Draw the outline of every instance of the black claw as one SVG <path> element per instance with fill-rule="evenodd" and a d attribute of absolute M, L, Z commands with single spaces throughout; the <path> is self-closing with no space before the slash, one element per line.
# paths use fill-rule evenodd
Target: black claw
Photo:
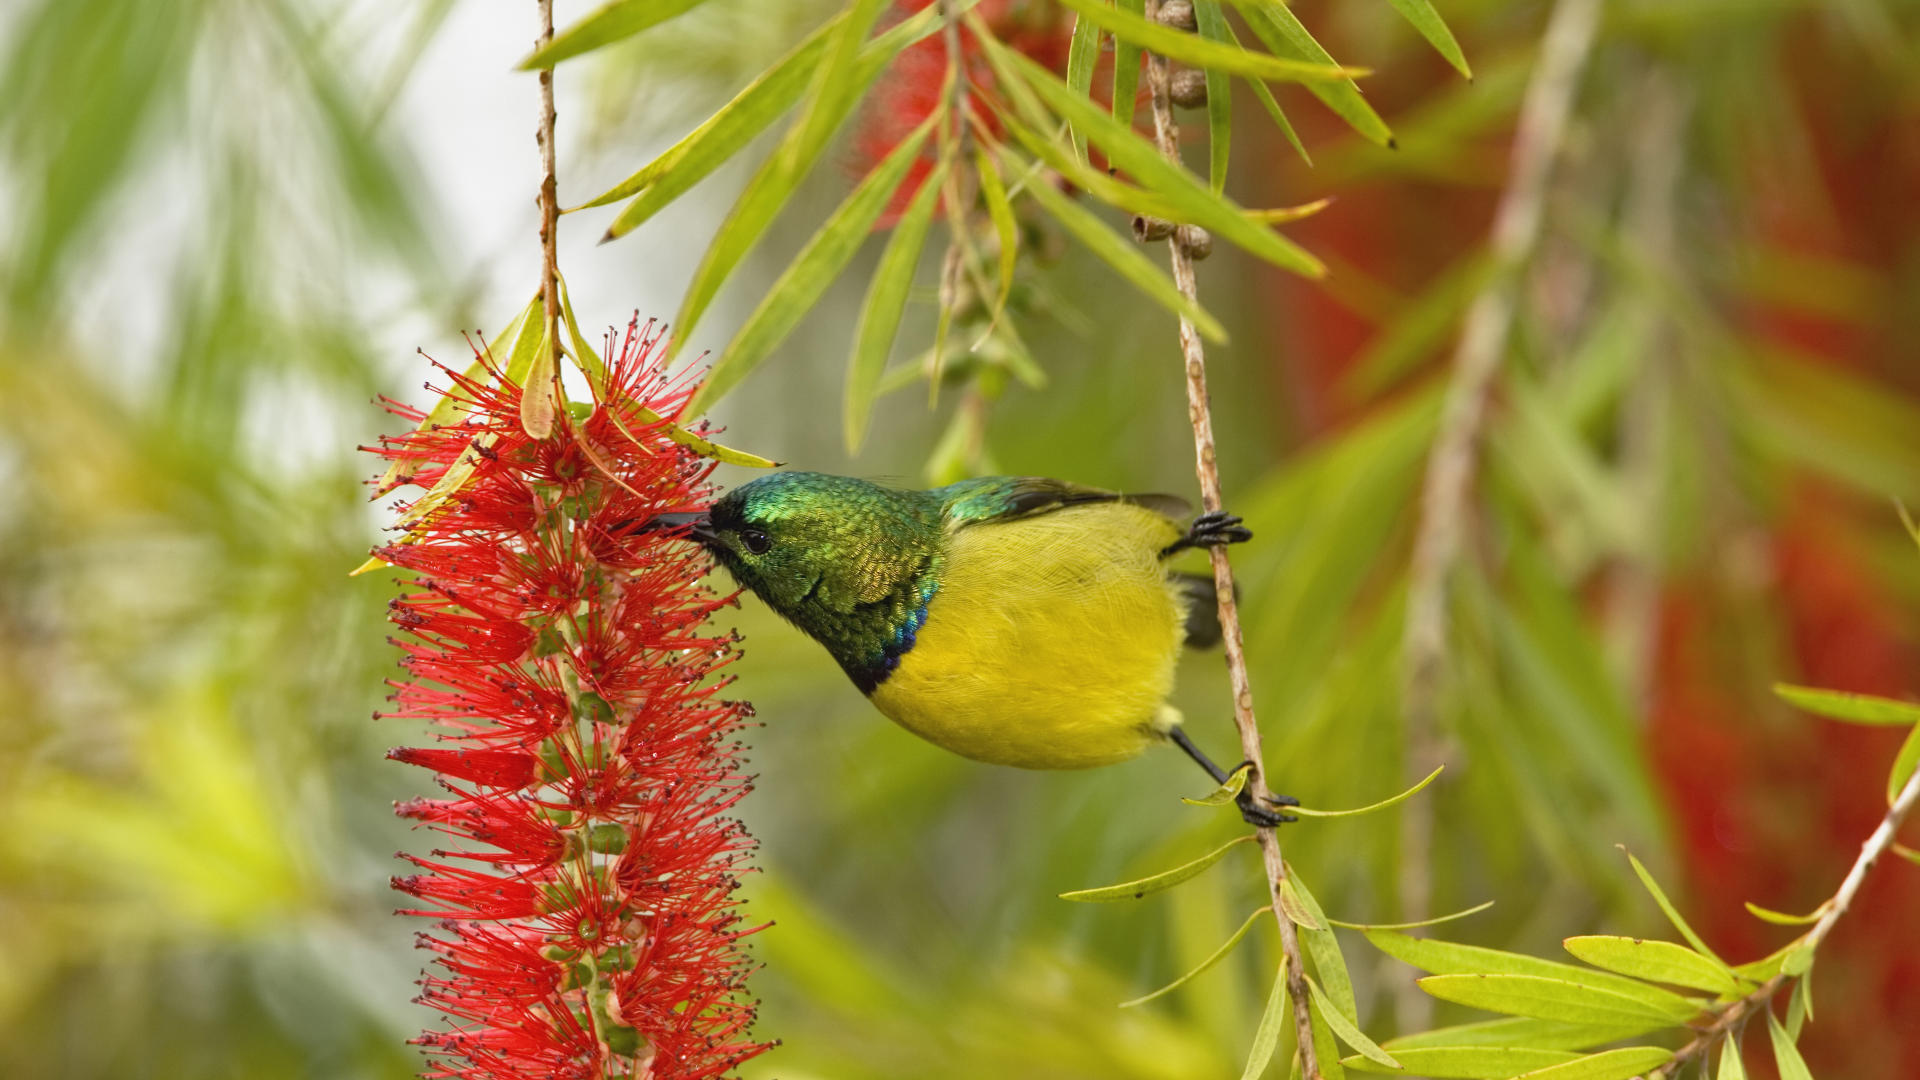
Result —
<path fill-rule="evenodd" d="M 1270 804 L 1278 806 L 1299 806 L 1300 802 L 1297 798 L 1289 795 L 1269 795 L 1266 800 Z"/>
<path fill-rule="evenodd" d="M 1221 546 L 1249 541 L 1253 536 L 1252 531 L 1244 526 L 1241 518 L 1224 511 L 1215 511 L 1200 515 L 1191 524 L 1186 535 L 1164 549 L 1160 555 L 1165 557 L 1189 548 Z"/>
<path fill-rule="evenodd" d="M 1282 824 L 1297 821 L 1297 817 L 1272 810 L 1255 803 L 1250 793 L 1243 792 L 1236 802 L 1244 821 L 1256 827 L 1272 828 Z"/>

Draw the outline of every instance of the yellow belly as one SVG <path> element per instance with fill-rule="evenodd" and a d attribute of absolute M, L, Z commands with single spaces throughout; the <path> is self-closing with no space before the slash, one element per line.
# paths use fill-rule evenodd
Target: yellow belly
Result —
<path fill-rule="evenodd" d="M 1121 502 L 1069 507 L 1028 519 L 970 526 L 954 533 L 942 581 L 914 645 L 870 698 L 886 716 L 937 745 L 979 761 L 1037 769 L 1073 769 L 1107 764 L 1130 758 L 1179 717 L 1166 705 L 1183 636 L 1184 600 L 1167 582 L 1157 553 L 1180 535 L 1177 525 L 1154 511 Z"/>

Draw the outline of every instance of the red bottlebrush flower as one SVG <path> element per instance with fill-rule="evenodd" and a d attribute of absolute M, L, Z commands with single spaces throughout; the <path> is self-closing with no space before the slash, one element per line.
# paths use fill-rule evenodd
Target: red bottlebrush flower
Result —
<path fill-rule="evenodd" d="M 482 1080 L 637 1077 L 690 1080 L 718 1077 L 770 1046 L 748 1036 L 755 1005 L 741 991 L 748 968 L 734 893 L 753 841 L 737 821 L 722 817 L 749 788 L 735 755 L 749 706 L 721 698 L 737 638 L 704 627 L 722 600 L 700 585 L 706 558 L 690 544 L 629 528 L 633 521 L 704 504 L 711 465 L 667 437 L 667 424 L 680 413 L 695 385 L 661 370 L 658 332 L 629 327 L 602 401 L 583 419 L 563 414 L 553 437 L 535 441 L 520 429 L 520 390 L 497 375 L 482 383 L 450 372 L 462 419 L 383 440 L 376 453 L 404 464 L 402 481 L 431 489 L 442 477 L 468 474 L 456 489 L 403 508 L 404 539 L 375 553 L 416 576 L 390 607 L 405 670 L 387 717 L 428 721 L 440 731 L 443 747 L 394 749 L 389 758 L 435 770 L 449 797 L 403 801 L 395 812 L 449 837 L 461 849 L 402 856 L 420 871 L 393 879 L 394 887 L 421 902 L 408 912 L 442 920 L 419 940 L 436 957 L 419 999 L 446 1014 L 451 1026 L 414 1039 L 434 1060 L 428 1076 Z M 393 413 L 418 424 L 426 414 L 389 402 Z"/>
<path fill-rule="evenodd" d="M 937 33 L 905 49 L 895 58 L 865 110 L 855 140 L 856 167 L 863 172 L 874 167 L 934 113 L 939 103 L 949 62 L 945 38 Z M 1072 11 L 1051 0 L 983 0 L 973 9 L 996 39 L 1052 70 L 1064 72 L 1073 29 Z M 990 103 L 1001 102 L 993 73 L 975 33 L 963 24 L 958 35 L 969 91 L 969 113 L 997 137 L 1003 132 Z M 903 212 L 932 170 L 938 146 L 930 142 L 893 196 L 880 224 L 889 228 Z M 934 0 L 896 0 L 895 18 L 904 18 L 928 7 Z"/>

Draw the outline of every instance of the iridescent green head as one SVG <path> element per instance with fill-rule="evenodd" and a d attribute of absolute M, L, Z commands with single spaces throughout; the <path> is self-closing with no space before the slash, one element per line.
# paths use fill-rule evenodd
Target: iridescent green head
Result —
<path fill-rule="evenodd" d="M 692 535 L 707 547 L 740 584 L 826 647 L 864 692 L 878 685 L 912 644 L 936 588 L 945 544 L 940 499 L 925 492 L 895 490 L 857 479 L 810 472 L 782 472 L 764 476 L 735 489 L 714 504 L 705 521 L 696 522 Z"/>

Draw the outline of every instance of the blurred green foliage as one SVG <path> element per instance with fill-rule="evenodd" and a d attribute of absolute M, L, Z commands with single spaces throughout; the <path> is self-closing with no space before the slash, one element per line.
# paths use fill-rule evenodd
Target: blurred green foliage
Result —
<path fill-rule="evenodd" d="M 357 482 L 374 469 L 351 450 L 386 423 L 366 399 L 421 377 L 368 345 L 412 318 L 445 329 L 470 322 L 442 236 L 418 163 L 383 115 L 455 5 L 433 0 L 393 11 L 287 0 L 38 0 L 0 18 L 0 187 L 7 211 L 0 275 L 0 1072 L 7 1077 L 403 1077 L 420 1066 L 402 1040 L 432 1018 L 406 1004 L 420 957 L 385 885 L 393 848 L 419 845 L 387 811 L 424 779 L 380 758 L 384 745 L 418 738 L 368 721 L 390 669 L 380 577 L 345 580 L 376 534 Z M 1672 4 L 1613 4 L 1538 263 L 1575 281 L 1587 317 L 1570 321 L 1542 288 L 1523 311 L 1476 502 L 1482 548 L 1455 583 L 1446 777 L 1435 788 L 1434 909 L 1499 902 L 1454 936 L 1543 954 L 1570 932 L 1655 930 L 1659 915 L 1618 868 L 1615 841 L 1669 864 L 1668 807 L 1644 751 L 1652 624 L 1595 615 L 1586 591 L 1607 567 L 1666 576 L 1740 567 L 1742 540 L 1809 475 L 1855 499 L 1920 498 L 1920 406 L 1857 373 L 1754 341 L 1728 307 L 1778 297 L 1859 325 L 1913 326 L 1912 241 L 1904 276 L 1753 242 L 1715 224 L 1769 195 L 1746 182 L 1755 139 L 1773 147 L 1787 197 L 1825 132 L 1780 87 L 1783 45 L 1818 20 L 1870 84 L 1912 101 L 1916 52 L 1909 4 Z M 1067 905 L 1054 894 L 1176 865 L 1234 834 L 1234 816 L 1180 804 L 1204 790 L 1185 761 L 1163 754 L 1088 774 L 1019 774 L 956 760 L 882 722 L 813 646 L 748 601 L 740 688 L 764 718 L 745 817 L 764 843 L 751 911 L 778 924 L 756 939 L 764 1034 L 786 1042 L 750 1076 L 1201 1078 L 1233 1074 L 1257 1021 L 1278 952 L 1266 925 L 1223 964 L 1147 1007 L 1115 1009 L 1206 958 L 1264 898 L 1251 855 L 1236 852 L 1195 886 L 1128 907 Z M 1229 501 L 1261 538 L 1237 552 L 1254 680 L 1276 785 L 1315 806 L 1359 806 L 1404 786 L 1398 680 L 1406 554 L 1440 393 L 1430 365 L 1485 270 L 1463 246 L 1418 290 L 1336 262 L 1331 295 L 1382 325 L 1343 380 L 1352 419 L 1328 426 L 1287 405 L 1316 363 L 1273 319 L 1272 283 L 1225 251 L 1204 269 L 1204 302 L 1233 332 L 1212 373 Z M 1122 488 L 1188 490 L 1191 452 L 1170 323 L 1076 253 L 1043 274 L 1048 317 L 1021 328 L 1050 383 L 1000 399 L 986 430 L 996 467 Z M 1441 4 L 1477 73 L 1389 109 L 1397 152 L 1318 124 L 1296 201 L 1373 185 L 1495 186 L 1538 29 L 1537 4 Z M 810 467 L 915 481 L 944 426 L 913 393 L 882 398 L 865 453 L 847 458 L 838 417 L 844 349 L 860 289 L 842 281 L 729 404 L 730 443 Z M 659 93 L 712 104 L 784 51 L 817 19 L 761 20 L 757 4 L 713 3 L 587 68 L 583 171 L 619 176 L 633 141 L 685 132 L 637 102 Z M 1401 845 L 1392 813 L 1289 827 L 1287 854 L 1336 918 L 1391 920 Z M 1757 588 L 1717 643 L 1753 689 L 1792 673 L 1780 598 Z M 1314 8 L 1349 60 L 1386 70 L 1430 48 L 1384 4 Z M 1219 658 L 1187 659 L 1178 700 L 1203 746 L 1231 744 Z M 1403 971 L 1353 943 L 1347 943 L 1362 1015 L 1377 1036 Z M 1920 584 L 1890 527 L 1860 558 L 1889 596 L 1920 599 Z M 1633 140 L 1654 83 L 1687 117 L 1663 150 Z M 814 222 L 848 185 L 815 175 L 796 202 Z M 521 152 L 532 194 L 532 132 L 496 131 L 491 146 Z M 902 338 L 931 341 L 931 307 L 914 296 Z M 1650 248 L 1647 199 L 1683 214 Z M 768 243 L 790 253 L 810 229 L 781 222 Z M 1666 154 L 1666 187 L 1633 170 Z M 531 258 L 483 274 L 530 280 Z"/>

